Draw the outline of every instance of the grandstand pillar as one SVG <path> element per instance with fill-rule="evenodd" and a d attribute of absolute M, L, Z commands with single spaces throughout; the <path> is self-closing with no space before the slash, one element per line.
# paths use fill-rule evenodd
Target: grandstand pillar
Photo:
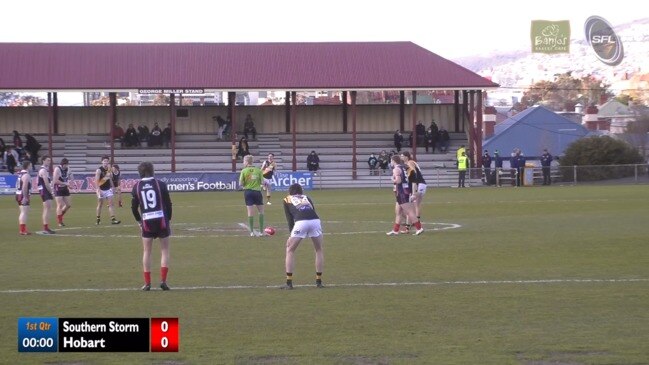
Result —
<path fill-rule="evenodd" d="M 399 109 L 399 130 L 404 131 L 405 129 L 405 91 L 401 90 L 402 91 L 399 91 L 400 98 Z"/>
<path fill-rule="evenodd" d="M 291 94 L 291 112 L 292 134 L 292 171 L 297 171 L 296 140 L 296 115 L 297 95 L 294 90 Z"/>
<path fill-rule="evenodd" d="M 231 166 L 232 172 L 236 172 L 236 162 L 237 164 L 236 155 L 236 147 L 237 129 L 237 125 L 235 116 L 235 112 L 236 94 L 233 92 L 228 92 L 228 116 L 230 117 L 231 125 L 231 130 L 230 134 L 231 136 L 232 152 L 233 150 L 232 158 L 232 162 Z"/>
<path fill-rule="evenodd" d="M 351 91 L 351 98 L 352 120 L 352 179 L 355 180 L 357 179 L 357 161 L 356 140 L 357 114 L 356 103 L 357 95 L 357 91 Z"/>
<path fill-rule="evenodd" d="M 171 135 L 171 172 L 174 173 L 176 172 L 175 145 L 175 137 L 176 113 L 175 98 L 175 94 L 171 92 L 170 97 L 170 109 Z M 182 102 L 182 95 L 180 99 L 181 104 Z"/>
<path fill-rule="evenodd" d="M 417 91 L 413 89 L 412 94 L 412 99 L 411 122 L 411 130 L 410 134 L 411 138 L 411 152 L 413 160 L 417 161 L 416 160 L 417 134 L 416 135 L 417 113 L 417 104 L 416 100 L 417 96 Z"/>
<path fill-rule="evenodd" d="M 110 145 L 110 158 L 111 164 L 114 163 L 114 140 L 112 137 L 114 127 L 116 123 L 116 105 L 117 107 L 116 92 L 109 92 L 109 111 L 108 126 L 109 124 L 108 133 L 108 137 Z"/>
<path fill-rule="evenodd" d="M 586 108 L 585 114 L 582 120 L 582 124 L 589 130 L 597 130 L 598 126 L 598 112 L 599 112 L 598 108 L 594 105 L 591 105 Z"/>
<path fill-rule="evenodd" d="M 347 91 L 343 91 L 342 94 L 342 129 L 344 133 L 348 133 L 348 120 L 347 116 L 348 110 Z"/>
<path fill-rule="evenodd" d="M 53 159 L 53 149 L 52 144 L 53 146 L 52 134 L 55 133 L 57 129 L 55 125 L 56 113 L 56 109 L 58 108 L 57 101 L 57 92 L 51 93 L 47 92 L 48 102 L 48 131 L 49 129 L 48 138 L 48 153 Z"/>
<path fill-rule="evenodd" d="M 291 114 L 290 99 L 290 92 L 287 91 L 285 94 L 285 133 L 290 133 L 291 131 L 291 117 L 290 112 Z"/>
<path fill-rule="evenodd" d="M 483 130 L 483 138 L 488 139 L 494 135 L 496 120 L 496 116 L 497 112 L 494 106 L 488 106 L 484 108 L 483 115 L 483 123 L 484 121 Z"/>
<path fill-rule="evenodd" d="M 476 163 L 475 166 L 477 167 L 482 166 L 482 143 L 483 115 L 481 111 L 483 110 L 483 95 L 482 90 L 477 90 L 476 107 L 476 112 L 474 113 L 476 118 L 475 139 L 475 143 L 476 147 L 474 153 Z"/>
<path fill-rule="evenodd" d="M 460 117 L 461 113 L 460 104 L 460 91 L 455 89 L 454 94 L 454 120 L 455 132 L 459 131 L 460 125 Z"/>

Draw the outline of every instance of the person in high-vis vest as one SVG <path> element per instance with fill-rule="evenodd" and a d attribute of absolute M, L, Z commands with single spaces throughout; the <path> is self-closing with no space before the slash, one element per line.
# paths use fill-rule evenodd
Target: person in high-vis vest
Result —
<path fill-rule="evenodd" d="M 464 188 L 465 186 L 465 178 L 467 170 L 469 166 L 469 160 L 465 152 L 462 152 L 460 156 L 458 156 L 457 161 L 457 166 L 459 174 L 458 183 L 458 187 Z"/>

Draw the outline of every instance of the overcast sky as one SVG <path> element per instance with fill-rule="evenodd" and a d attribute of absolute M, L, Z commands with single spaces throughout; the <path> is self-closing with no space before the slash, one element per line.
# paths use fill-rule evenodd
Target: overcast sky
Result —
<path fill-rule="evenodd" d="M 648 11 L 638 11 L 643 5 L 618 6 L 619 2 L 598 0 L 580 1 L 558 0 L 525 1 L 501 0 L 472 0 L 436 2 L 430 1 L 392 1 L 380 0 L 368 1 L 346 0 L 302 1 L 268 1 L 250 0 L 206 1 L 200 0 L 176 2 L 140 0 L 80 1 L 33 0 L 28 2 L 12 1 L 2 3 L 2 27 L 0 42 L 301 42 L 376 41 L 411 41 L 446 58 L 488 54 L 496 50 L 530 49 L 530 20 L 571 20 L 572 39 L 584 39 L 583 28 L 585 20 L 592 15 L 602 16 L 614 26 L 647 16 Z"/>

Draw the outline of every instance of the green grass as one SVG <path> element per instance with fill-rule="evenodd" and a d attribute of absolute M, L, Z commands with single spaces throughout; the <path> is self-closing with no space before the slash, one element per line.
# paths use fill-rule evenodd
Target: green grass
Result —
<path fill-rule="evenodd" d="M 274 237 L 250 238 L 238 224 L 246 221 L 242 193 L 175 193 L 170 278 L 171 292 L 141 292 L 141 246 L 129 208 L 118 209 L 121 226 L 94 226 L 94 195 L 73 195 L 73 208 L 66 217 L 67 227 L 55 236 L 17 236 L 17 208 L 11 196 L 0 197 L 0 250 L 0 363 L 292 364 L 637 364 L 649 362 L 649 246 L 649 189 L 645 186 L 554 187 L 548 188 L 429 189 L 422 217 L 427 231 L 421 236 L 386 237 L 393 218 L 394 200 L 389 190 L 328 190 L 311 192 L 325 229 L 325 290 L 314 289 L 313 249 L 308 241 L 298 249 L 295 279 L 298 288 L 290 293 L 274 288 L 283 283 L 284 245 L 287 233 L 279 192 L 274 194 L 274 205 L 267 207 L 267 223 L 279 229 Z M 178 317 L 180 321 L 180 352 L 172 354 L 134 353 L 85 354 L 81 353 L 32 354 L 17 352 L 17 317 Z M 122 291 L 14 292 L 10 290 L 134 288 Z M 35 197 L 28 228 L 40 229 L 40 199 Z M 154 282 L 158 280 L 159 250 L 154 250 Z M 432 230 L 445 224 L 458 224 L 456 229 Z"/>

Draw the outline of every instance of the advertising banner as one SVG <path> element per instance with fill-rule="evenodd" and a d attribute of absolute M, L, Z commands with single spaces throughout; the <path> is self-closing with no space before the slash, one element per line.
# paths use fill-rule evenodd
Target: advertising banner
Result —
<path fill-rule="evenodd" d="M 14 194 L 16 186 L 17 178 L 15 175 L 0 175 L 0 195 L 7 194 Z"/>

